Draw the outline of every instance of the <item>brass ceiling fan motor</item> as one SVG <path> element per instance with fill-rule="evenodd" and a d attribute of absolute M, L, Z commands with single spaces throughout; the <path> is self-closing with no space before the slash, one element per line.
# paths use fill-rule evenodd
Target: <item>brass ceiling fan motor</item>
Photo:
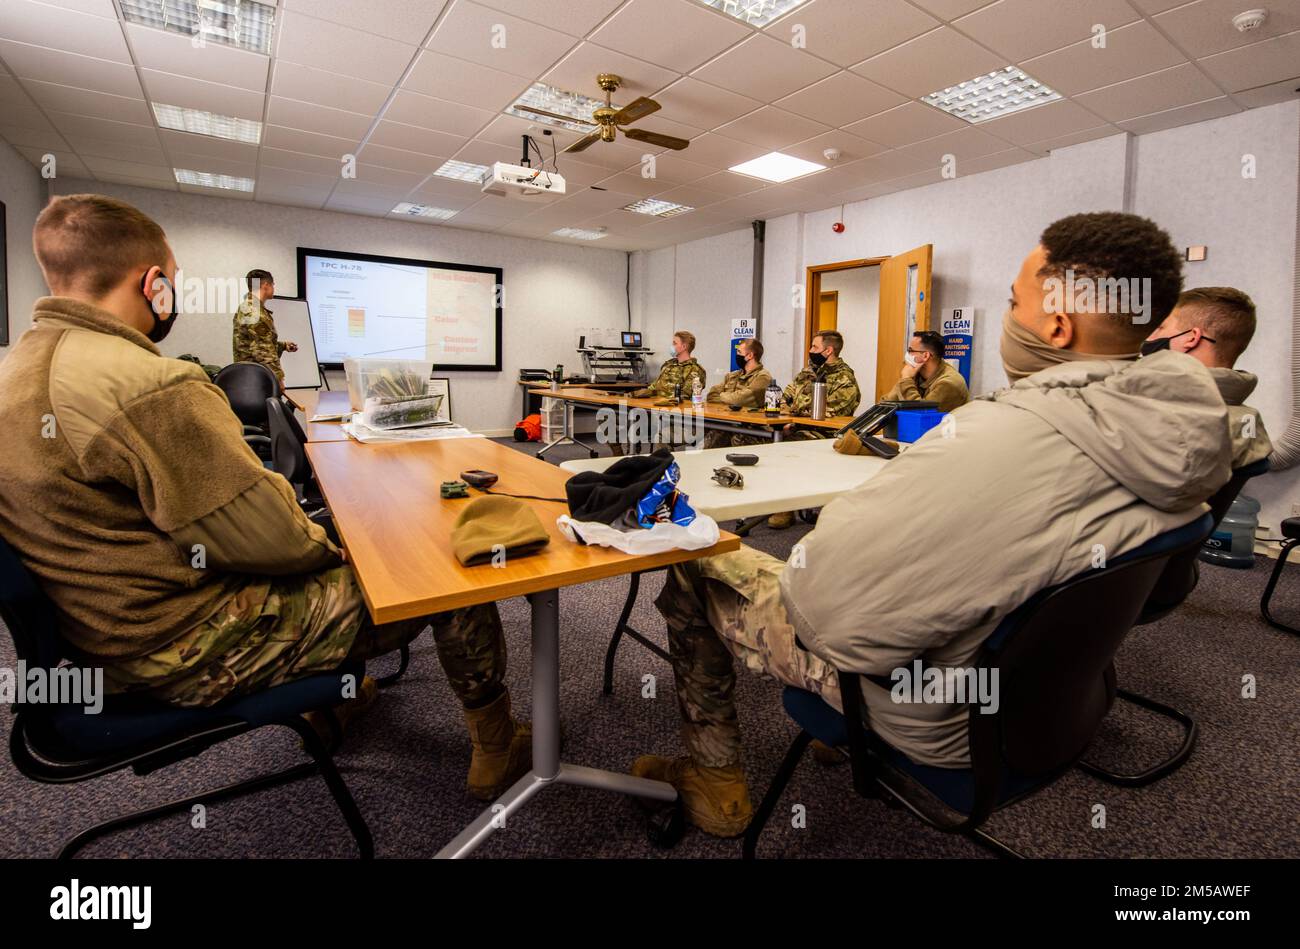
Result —
<path fill-rule="evenodd" d="M 622 108 L 615 108 L 612 104 L 612 96 L 622 84 L 622 78 L 616 74 L 602 73 L 597 76 L 597 83 L 605 93 L 605 105 L 597 108 L 592 113 L 591 122 L 597 125 L 597 129 L 566 148 L 565 153 L 574 153 L 583 151 L 598 141 L 615 142 L 619 130 L 629 139 L 672 150 L 682 150 L 689 146 L 688 140 L 649 131 L 625 127 L 661 109 L 660 103 L 647 97 L 640 97 Z M 530 107 L 519 107 L 531 112 L 572 122 L 573 118 Z"/>

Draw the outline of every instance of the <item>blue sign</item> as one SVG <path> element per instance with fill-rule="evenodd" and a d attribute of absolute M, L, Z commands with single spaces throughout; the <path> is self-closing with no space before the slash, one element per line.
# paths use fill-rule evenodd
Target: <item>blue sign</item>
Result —
<path fill-rule="evenodd" d="M 974 310 L 968 307 L 950 309 L 943 318 L 941 332 L 944 339 L 944 351 L 945 359 L 956 367 L 966 381 L 968 388 L 971 386 Z"/>
<path fill-rule="evenodd" d="M 732 320 L 731 347 L 731 371 L 737 371 L 743 367 L 744 361 L 739 354 L 739 345 L 743 342 L 755 339 L 756 335 L 754 320 L 746 318 Z"/>

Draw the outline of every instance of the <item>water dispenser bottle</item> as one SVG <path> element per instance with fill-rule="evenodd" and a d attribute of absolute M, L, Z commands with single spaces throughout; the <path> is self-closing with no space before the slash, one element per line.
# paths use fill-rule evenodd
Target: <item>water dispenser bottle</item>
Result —
<path fill-rule="evenodd" d="M 1254 566 L 1254 543 L 1258 522 L 1260 502 L 1246 495 L 1239 495 L 1223 519 L 1203 545 L 1199 558 L 1205 562 L 1237 568 L 1250 568 Z"/>

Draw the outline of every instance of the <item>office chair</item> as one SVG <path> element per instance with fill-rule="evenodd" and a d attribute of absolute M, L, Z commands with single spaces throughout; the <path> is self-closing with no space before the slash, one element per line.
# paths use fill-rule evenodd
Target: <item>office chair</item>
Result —
<path fill-rule="evenodd" d="M 266 404 L 267 399 L 279 396 L 280 386 L 275 374 L 263 364 L 251 362 L 235 362 L 220 369 L 213 381 L 226 395 L 233 411 L 243 424 L 244 439 L 263 461 L 270 461 L 271 445 Z"/>
<path fill-rule="evenodd" d="M 1261 599 L 1260 607 L 1263 618 L 1274 628 L 1300 636 L 1300 629 L 1285 624 L 1275 618 L 1270 611 L 1270 603 L 1278 581 L 1291 551 L 1300 541 L 1300 517 L 1290 517 L 1282 520 L 1280 527 L 1283 535 L 1287 540 L 1282 546 Z"/>
<path fill-rule="evenodd" d="M 1078 762 L 1108 712 L 1116 693 L 1112 660 L 1171 557 L 1198 549 L 1213 527 L 1209 514 L 1156 538 L 1100 569 L 1092 570 L 1039 592 L 1003 619 L 983 645 L 972 666 L 977 670 L 998 669 L 999 705 L 993 714 L 982 714 L 978 704 L 969 705 L 970 768 L 950 769 L 915 764 L 864 726 L 862 687 L 892 689 L 891 679 L 838 670 L 843 714 L 805 690 L 787 686 L 782 697 L 786 710 L 801 727 L 745 835 L 743 855 L 752 860 L 759 837 L 807 746 L 816 738 L 832 747 L 848 747 L 855 791 L 866 798 L 884 795 L 938 830 L 963 834 L 1003 857 L 1022 856 L 980 828 L 990 814 L 1048 786 Z"/>
<path fill-rule="evenodd" d="M 1139 773 L 1119 773 L 1085 760 L 1079 762 L 1079 768 L 1095 778 L 1118 786 L 1139 787 L 1151 784 L 1178 769 L 1191 757 L 1198 735 L 1198 726 L 1190 716 L 1174 708 L 1137 693 L 1118 688 L 1117 698 L 1175 722 L 1179 726 L 1182 737 L 1176 752 Z M 1144 626 L 1164 618 L 1184 602 L 1199 583 L 1199 549 L 1185 551 L 1171 558 L 1156 584 L 1135 625 Z M 1249 480 L 1269 471 L 1268 459 L 1261 460 L 1233 471 L 1230 480 L 1207 501 L 1215 530 Z"/>
<path fill-rule="evenodd" d="M 136 826 L 162 816 L 317 774 L 321 775 L 364 858 L 373 857 L 373 840 L 367 825 L 331 757 L 331 751 L 302 716 L 307 711 L 324 710 L 336 745 L 341 735 L 331 709 L 339 701 L 347 676 L 358 686 L 365 667 L 359 663 L 203 708 L 181 708 L 139 695 L 107 696 L 99 714 L 86 714 L 80 704 L 16 704 L 9 751 L 20 773 L 42 783 L 71 784 L 126 769 L 142 776 L 188 758 L 235 737 L 268 726 L 288 727 L 298 734 L 312 761 L 126 815 L 93 826 L 66 841 L 57 856 L 67 860 L 87 843 L 119 829 Z M 60 637 L 54 608 L 6 542 L 0 539 L 0 614 L 27 669 L 55 670 L 66 652 Z"/>

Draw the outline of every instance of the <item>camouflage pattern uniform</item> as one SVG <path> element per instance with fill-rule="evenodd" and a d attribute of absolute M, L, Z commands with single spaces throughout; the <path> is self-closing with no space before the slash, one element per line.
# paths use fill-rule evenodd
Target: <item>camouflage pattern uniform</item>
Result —
<path fill-rule="evenodd" d="M 666 622 L 677 696 L 683 720 L 682 737 L 691 759 L 701 767 L 725 767 L 741 763 L 741 742 L 734 697 L 735 679 L 733 656 L 749 671 L 816 693 L 838 710 L 840 706 L 837 672 L 823 660 L 799 646 L 781 598 L 779 577 L 786 564 L 771 555 L 743 546 L 737 551 L 672 566 L 656 604 Z"/>
<path fill-rule="evenodd" d="M 431 625 L 441 661 L 452 688 L 466 707 L 482 706 L 500 694 L 506 662 L 506 647 L 496 604 L 486 604 L 378 626 L 372 623 L 351 567 L 343 566 L 307 575 L 252 583 L 242 589 L 216 614 L 152 654 L 112 663 L 104 671 L 111 691 L 146 691 L 163 701 L 179 706 L 209 706 L 231 697 L 261 691 L 298 678 L 335 669 L 347 660 L 363 660 L 391 653 L 410 642 Z"/>
<path fill-rule="evenodd" d="M 689 399 L 693 391 L 694 380 L 698 378 L 702 391 L 706 384 L 706 371 L 695 358 L 691 358 L 684 362 L 680 362 L 674 358 L 664 362 L 656 381 L 649 386 L 631 393 L 632 397 L 646 397 L 669 398 L 673 396 L 676 386 L 680 383 L 683 399 Z"/>
<path fill-rule="evenodd" d="M 766 388 L 773 382 L 772 374 L 760 364 L 750 371 L 737 370 L 727 374 L 723 381 L 708 391 L 706 401 L 738 406 L 747 409 L 761 409 L 764 404 Z M 734 437 L 733 433 L 710 428 L 706 432 L 703 445 L 705 449 L 730 446 Z"/>
<path fill-rule="evenodd" d="M 286 351 L 287 345 L 279 340 L 270 311 L 250 292 L 245 297 L 233 319 L 233 361 L 238 362 L 256 362 L 266 366 L 274 372 L 282 385 L 284 381 L 284 373 L 280 363 L 280 356 Z"/>
<path fill-rule="evenodd" d="M 861 394 L 853 370 L 844 360 L 838 360 L 832 365 L 826 366 L 822 378 L 827 386 L 826 417 L 853 415 L 859 403 Z M 805 367 L 784 390 L 782 398 L 787 407 L 786 414 L 806 417 L 811 415 L 813 384 L 818 377 L 812 367 Z M 782 437 L 787 440 L 806 440 L 832 437 L 833 430 L 810 427 L 796 427 L 794 431 Z M 769 440 L 757 436 L 733 435 L 729 444 L 734 447 L 765 443 Z"/>

